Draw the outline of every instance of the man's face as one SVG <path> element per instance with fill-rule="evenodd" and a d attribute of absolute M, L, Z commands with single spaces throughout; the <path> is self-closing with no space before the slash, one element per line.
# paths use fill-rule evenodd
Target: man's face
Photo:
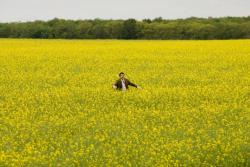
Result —
<path fill-rule="evenodd" d="M 125 74 L 120 74 L 120 78 L 123 79 L 125 76 Z"/>

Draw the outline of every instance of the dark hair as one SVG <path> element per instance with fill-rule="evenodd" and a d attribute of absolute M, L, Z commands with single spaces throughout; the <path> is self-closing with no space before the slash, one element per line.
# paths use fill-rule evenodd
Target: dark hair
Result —
<path fill-rule="evenodd" d="M 119 76 L 122 74 L 123 74 L 125 73 L 121 72 L 120 71 Z"/>

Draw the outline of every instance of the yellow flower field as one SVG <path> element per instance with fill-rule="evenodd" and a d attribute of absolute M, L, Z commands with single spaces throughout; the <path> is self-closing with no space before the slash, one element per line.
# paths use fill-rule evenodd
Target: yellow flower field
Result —
<path fill-rule="evenodd" d="M 206 41 L 130 41 L 108 40 L 62 40 L 0 39 L 0 166 L 167 166 L 250 166 L 250 44 L 250 40 Z M 131 87 L 127 92 L 114 91 L 112 86 L 121 71 L 125 72 L 128 79 L 141 86 L 142 90 Z"/>

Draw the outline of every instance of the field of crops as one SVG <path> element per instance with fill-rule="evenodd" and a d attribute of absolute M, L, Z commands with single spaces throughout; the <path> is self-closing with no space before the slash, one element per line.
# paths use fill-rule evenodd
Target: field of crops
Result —
<path fill-rule="evenodd" d="M 137 166 L 250 166 L 250 45 L 250 40 L 206 41 L 130 41 L 108 40 L 56 40 L 0 39 L 0 166 Z M 112 85 L 122 70 L 129 80 L 141 86 L 142 90 L 132 87 L 126 92 L 114 91 Z"/>

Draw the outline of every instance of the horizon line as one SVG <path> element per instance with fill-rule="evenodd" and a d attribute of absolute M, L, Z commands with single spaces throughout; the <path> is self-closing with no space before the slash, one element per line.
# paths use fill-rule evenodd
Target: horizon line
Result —
<path fill-rule="evenodd" d="M 183 17 L 175 18 L 165 18 L 161 16 L 156 17 L 152 18 L 146 18 L 146 17 L 142 19 L 136 18 L 103 18 L 99 17 L 93 18 L 78 18 L 80 19 L 74 18 L 69 18 L 55 17 L 48 19 L 42 19 L 24 20 L 10 21 L 4 22 L 0 21 L 0 23 L 20 23 L 33 22 L 40 21 L 47 22 L 55 19 L 66 20 L 78 21 L 95 20 L 122 20 L 135 19 L 137 21 L 141 21 L 149 19 L 149 20 L 153 20 L 159 18 L 163 19 L 164 20 L 170 20 L 168 21 L 175 20 L 184 20 L 193 18 L 202 19 L 212 19 L 229 18 L 246 18 L 250 17 L 250 15 L 244 16 L 231 16 L 227 15 L 229 16 L 209 16 L 205 17 L 201 16 L 202 17 L 196 16 Z"/>

